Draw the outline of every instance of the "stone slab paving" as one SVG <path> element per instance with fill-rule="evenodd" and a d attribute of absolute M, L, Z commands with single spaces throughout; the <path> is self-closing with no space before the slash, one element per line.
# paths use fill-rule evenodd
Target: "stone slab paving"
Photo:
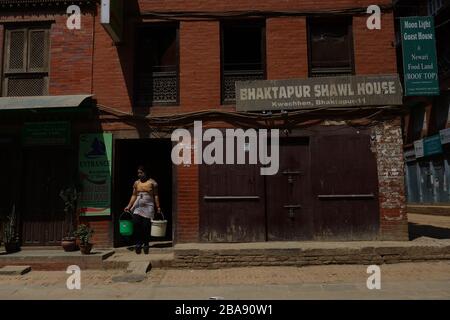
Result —
<path fill-rule="evenodd" d="M 136 262 L 138 261 L 133 261 L 131 262 L 130 262 L 127 268 L 127 272 L 133 273 L 136 274 L 146 275 L 147 273 L 151 268 L 151 263 L 148 261 Z"/>
<path fill-rule="evenodd" d="M 68 290 L 66 287 L 67 273 L 58 271 L 33 271 L 26 275 L 0 277 L 0 299 L 184 299 L 207 300 L 212 297 L 222 297 L 227 300 L 236 299 L 389 299 L 450 299 L 450 261 L 436 262 L 408 263 L 381 266 L 381 290 L 369 290 L 366 286 L 367 276 L 367 265 L 342 265 L 295 267 L 254 267 L 213 270 L 189 270 L 153 269 L 140 281 L 114 281 L 116 277 L 124 276 L 123 272 L 116 270 L 100 271 L 92 270 L 82 271 L 81 280 L 81 290 Z"/>

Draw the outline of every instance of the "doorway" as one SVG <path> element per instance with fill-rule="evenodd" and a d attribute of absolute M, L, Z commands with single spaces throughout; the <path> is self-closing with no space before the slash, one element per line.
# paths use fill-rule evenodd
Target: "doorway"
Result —
<path fill-rule="evenodd" d="M 152 238 L 151 241 L 172 241 L 172 224 L 173 220 L 172 211 L 172 191 L 173 179 L 171 153 L 172 147 L 172 143 L 170 139 L 119 139 L 115 141 L 114 162 L 113 201 L 114 241 L 114 247 L 130 245 L 134 243 L 132 237 L 124 237 L 119 234 L 119 218 L 130 199 L 134 182 L 137 180 L 137 167 L 142 164 L 149 169 L 151 178 L 158 182 L 160 203 L 165 218 L 168 222 L 166 234 L 165 238 Z"/>
<path fill-rule="evenodd" d="M 260 165 L 201 165 L 200 170 L 200 239 L 204 242 L 243 242 L 276 241 L 337 240 L 376 240 L 379 229 L 378 183 L 376 158 L 371 149 L 370 136 L 366 134 L 352 134 L 328 135 L 324 134 L 316 136 L 280 138 L 279 159 L 279 169 L 277 174 L 270 176 L 260 176 Z"/>
<path fill-rule="evenodd" d="M 307 240 L 313 237 L 311 196 L 309 171 L 310 163 L 309 138 L 280 138 L 280 153 L 278 173 L 272 176 L 264 176 L 260 174 L 261 165 L 257 164 L 231 165 L 202 165 L 200 172 L 200 197 L 201 201 L 200 230 L 201 240 L 212 242 L 251 242 L 264 241 Z"/>
<path fill-rule="evenodd" d="M 38 148 L 24 148 L 23 152 L 21 178 L 15 182 L 20 184 L 17 197 L 20 199 L 16 208 L 19 214 L 22 227 L 22 244 L 26 246 L 59 246 L 62 238 L 64 237 L 68 227 L 64 210 L 64 204 L 59 195 L 60 191 L 64 188 L 68 186 L 72 177 L 72 159 L 70 149 L 65 148 L 45 147 Z"/>
<path fill-rule="evenodd" d="M 0 198 L 0 241 L 3 241 L 3 232 L 4 224 L 8 215 L 12 213 L 15 202 L 14 195 L 14 180 L 16 179 L 19 172 L 18 160 L 20 148 L 14 147 L 17 145 L 12 138 L 6 138 L 0 137 L 0 148 L 3 150 L 0 153 L 0 194 L 2 195 Z"/>
<path fill-rule="evenodd" d="M 272 241 L 295 240 L 310 240 L 313 236 L 313 222 L 309 166 L 310 165 L 309 138 L 280 138 L 280 150 L 279 169 L 276 175 L 266 177 L 267 229 L 267 240 Z"/>

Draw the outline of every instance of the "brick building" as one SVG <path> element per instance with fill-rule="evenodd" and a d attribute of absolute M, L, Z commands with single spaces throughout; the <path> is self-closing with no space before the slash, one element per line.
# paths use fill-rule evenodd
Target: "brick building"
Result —
<path fill-rule="evenodd" d="M 405 150 L 407 198 L 410 213 L 449 213 L 450 184 L 449 145 L 445 137 L 450 133 L 448 116 L 450 105 L 450 48 L 447 35 L 450 31 L 450 2 L 440 0 L 419 0 L 412 3 L 405 1 L 396 1 L 395 13 L 399 17 L 412 17 L 419 16 L 432 18 L 434 22 L 433 31 L 435 35 L 436 49 L 436 66 L 439 80 L 438 84 L 439 88 L 437 94 L 431 95 L 418 94 L 414 96 L 410 96 L 405 99 L 405 104 L 411 112 L 404 118 L 404 146 Z M 423 155 L 415 151 L 415 145 L 423 145 L 426 149 Z M 400 58 L 402 49 L 401 42 L 398 42 L 399 66 L 401 70 L 403 66 Z M 398 23 L 398 34 L 400 40 L 400 27 Z M 430 148 L 434 141 L 436 148 Z"/>
<path fill-rule="evenodd" d="M 287 80 L 363 76 L 395 75 L 397 71 L 393 9 L 390 1 L 379 1 L 382 8 L 382 30 L 369 30 L 366 26 L 368 1 L 266 1 L 172 1 L 124 0 L 122 38 L 117 44 L 101 21 L 101 5 L 100 1 L 16 0 L 0 0 L 0 41 L 2 85 L 0 108 L 0 144 L 3 150 L 0 160 L 2 172 L 0 214 L 7 214 L 14 205 L 20 217 L 22 244 L 27 245 L 57 245 L 67 227 L 58 194 L 60 189 L 79 180 L 79 157 L 83 134 L 112 133 L 109 205 L 104 215 L 81 216 L 96 230 L 94 241 L 98 247 L 125 244 L 118 231 L 118 219 L 129 198 L 137 164 L 144 163 L 152 168 L 152 175 L 159 183 L 162 206 L 170 222 L 168 237 L 176 242 L 241 242 L 283 240 L 407 240 L 407 218 L 405 208 L 401 120 L 403 111 L 400 105 L 351 106 L 340 108 L 314 108 L 310 110 L 268 110 L 264 112 L 237 112 L 235 104 L 235 82 L 250 80 Z M 259 165 L 173 165 L 170 158 L 172 149 L 171 132 L 178 127 L 192 129 L 193 120 L 202 120 L 204 126 L 214 128 L 279 128 L 282 133 L 280 144 L 280 170 L 275 176 L 260 176 Z M 67 7 L 72 4 L 81 7 L 81 30 L 67 28 Z M 52 128 L 42 140 L 32 127 L 43 123 Z"/>

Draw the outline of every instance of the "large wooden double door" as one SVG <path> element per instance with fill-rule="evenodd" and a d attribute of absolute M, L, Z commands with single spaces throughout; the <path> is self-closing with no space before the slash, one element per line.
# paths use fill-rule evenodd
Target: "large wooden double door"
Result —
<path fill-rule="evenodd" d="M 280 139 L 279 168 L 277 175 L 265 176 L 260 174 L 261 165 L 203 165 L 200 171 L 201 222 L 200 227 L 202 241 L 223 242 L 242 242 L 310 239 L 312 235 L 312 218 L 310 200 L 309 148 L 308 139 L 294 139 Z"/>
<path fill-rule="evenodd" d="M 200 241 L 219 242 L 239 242 L 305 240 L 359 240 L 376 238 L 379 226 L 377 167 L 375 157 L 370 148 L 370 136 L 366 135 L 352 134 L 348 135 L 329 135 L 300 138 L 280 138 L 279 159 L 279 169 L 277 174 L 270 176 L 260 176 L 260 165 L 202 165 L 200 169 Z"/>

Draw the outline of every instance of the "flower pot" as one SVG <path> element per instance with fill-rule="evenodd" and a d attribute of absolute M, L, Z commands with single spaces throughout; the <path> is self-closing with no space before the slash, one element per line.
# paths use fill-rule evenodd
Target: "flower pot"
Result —
<path fill-rule="evenodd" d="M 20 244 L 17 242 L 11 242 L 9 243 L 5 243 L 5 249 L 7 253 L 12 253 L 19 252 L 20 250 Z"/>
<path fill-rule="evenodd" d="M 73 252 L 78 250 L 78 246 L 76 242 L 76 238 L 72 237 L 65 237 L 67 238 L 63 238 L 61 244 L 65 252 Z"/>
<path fill-rule="evenodd" d="M 91 250 L 92 250 L 93 244 L 89 243 L 87 244 L 81 244 L 79 245 L 81 253 L 84 254 L 90 254 Z"/>

